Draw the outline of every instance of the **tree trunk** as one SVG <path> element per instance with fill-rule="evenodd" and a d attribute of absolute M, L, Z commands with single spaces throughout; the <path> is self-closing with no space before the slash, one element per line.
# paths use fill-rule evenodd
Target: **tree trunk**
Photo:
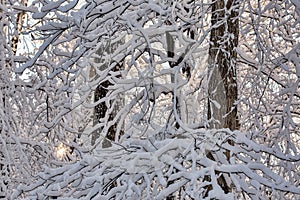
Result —
<path fill-rule="evenodd" d="M 13 54 L 16 55 L 17 50 L 19 41 L 19 37 L 22 31 L 23 24 L 25 20 L 26 15 L 25 11 L 19 11 L 19 13 L 17 15 L 15 25 L 15 30 L 16 28 L 14 35 L 12 37 L 11 42 L 11 46 Z M 21 0 L 20 3 L 23 6 L 27 7 L 28 1 L 29 0 Z"/>
<path fill-rule="evenodd" d="M 238 44 L 239 30 L 238 11 L 239 5 L 238 0 L 216 0 L 212 5 L 211 25 L 213 28 L 210 34 L 209 63 L 209 85 L 208 91 L 209 95 L 208 102 L 208 113 L 209 126 L 216 129 L 227 128 L 231 130 L 235 130 L 239 128 L 237 114 L 237 106 L 235 103 L 238 97 L 238 93 L 236 71 L 236 64 L 237 54 L 235 50 Z M 232 192 L 231 183 L 227 182 L 226 175 L 222 174 L 218 179 L 218 183 L 225 193 Z M 217 160 L 219 156 L 226 156 L 227 161 L 229 162 L 230 155 L 228 151 L 223 152 L 209 152 L 207 157 L 213 160 Z M 206 197 L 212 188 L 210 184 L 207 188 Z M 208 175 L 205 180 L 210 181 L 210 177 Z M 228 142 L 233 145 L 231 141 Z"/>
<path fill-rule="evenodd" d="M 208 118 L 210 121 L 210 128 L 229 128 L 230 130 L 234 130 L 238 129 L 237 107 L 235 103 L 238 96 L 236 74 L 236 62 L 237 54 L 235 50 L 238 44 L 239 29 L 238 12 L 238 0 L 222 0 L 220 1 L 215 1 L 212 5 L 211 25 L 214 27 L 211 32 L 210 38 L 209 59 L 209 89 Z"/>
<path fill-rule="evenodd" d="M 100 103 L 96 105 L 94 109 L 93 120 L 93 126 L 94 126 L 101 122 L 101 123 L 104 122 L 106 115 L 109 115 L 107 123 L 103 126 L 92 133 L 91 144 L 94 145 L 96 141 L 100 136 L 102 131 L 103 131 L 105 126 L 108 126 L 108 122 L 112 121 L 115 117 L 120 109 L 123 103 L 123 98 L 120 97 L 113 100 L 110 100 L 110 105 L 113 105 L 113 101 L 116 101 L 112 112 L 108 114 L 108 110 L 110 109 L 107 105 L 105 101 Z M 105 98 L 109 92 L 109 86 L 110 86 L 114 85 L 108 80 L 107 80 L 103 82 L 96 88 L 94 95 L 94 102 L 96 102 L 103 98 Z M 113 141 L 116 139 L 117 125 L 119 124 L 115 123 L 109 127 L 105 137 L 103 141 L 102 140 L 102 145 L 105 149 L 105 147 L 110 147 L 111 145 L 110 140 Z M 105 50 L 101 49 L 98 50 L 97 54 L 102 55 L 102 54 L 106 54 L 108 55 L 112 53 L 117 48 L 120 43 L 121 42 L 116 42 L 118 43 L 113 44 Z M 116 72 L 117 71 L 121 71 L 124 67 L 124 63 L 122 62 L 117 65 L 112 71 Z M 106 69 L 108 64 L 107 65 L 103 65 L 101 69 L 99 70 L 104 70 Z M 97 61 L 100 62 L 100 60 Z M 91 74 L 93 73 L 92 71 Z"/>
<path fill-rule="evenodd" d="M 172 36 L 169 32 L 166 32 L 167 51 L 167 54 L 168 58 L 173 59 L 174 59 L 175 53 L 175 42 Z M 179 116 L 180 116 L 180 108 L 178 96 L 176 96 L 176 110 Z M 169 65 L 172 69 L 173 68 L 176 66 L 176 62 L 172 61 L 169 61 Z M 175 84 L 175 79 L 174 74 L 171 74 L 171 83 L 174 84 Z M 180 128 L 180 127 L 179 123 L 178 123 L 175 118 L 175 128 Z M 172 23 L 168 23 L 169 26 Z M 175 88 L 175 85 L 174 86 Z M 174 96 L 173 97 L 174 99 Z"/>

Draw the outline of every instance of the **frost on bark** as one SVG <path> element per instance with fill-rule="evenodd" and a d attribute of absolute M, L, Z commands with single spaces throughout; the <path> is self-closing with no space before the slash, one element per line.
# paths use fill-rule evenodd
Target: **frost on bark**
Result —
<path fill-rule="evenodd" d="M 175 42 L 172 36 L 169 32 L 166 32 L 166 36 L 167 50 L 167 54 L 168 58 L 173 59 L 174 59 L 175 53 Z M 180 117 L 180 107 L 178 99 L 178 96 L 175 97 L 176 101 L 176 106 L 175 106 Z M 173 68 L 177 65 L 175 64 L 177 63 L 178 66 L 178 63 L 180 60 L 176 62 L 175 62 L 171 61 L 169 61 L 169 65 L 172 69 Z M 175 84 L 175 79 L 173 74 L 171 74 L 171 83 L 174 84 Z M 177 121 L 174 126 L 178 129 L 180 127 L 178 123 Z M 173 98 L 174 100 L 174 97 Z"/>
<path fill-rule="evenodd" d="M 94 108 L 93 119 L 93 126 L 95 126 L 99 123 L 104 123 L 104 125 L 97 129 L 92 133 L 91 144 L 94 145 L 96 141 L 100 136 L 105 127 L 107 127 L 106 135 L 102 143 L 103 147 L 107 147 L 111 146 L 109 140 L 115 141 L 116 137 L 117 127 L 118 124 L 116 122 L 109 125 L 108 123 L 113 121 L 121 107 L 123 103 L 123 101 L 121 97 L 111 100 L 107 101 L 102 101 L 102 100 L 108 96 L 110 91 L 109 87 L 113 85 L 112 80 L 105 79 L 98 85 L 94 93 L 94 102 L 101 101 Z M 121 42 L 119 41 L 107 47 L 98 49 L 96 53 L 98 57 L 95 60 L 96 63 L 102 63 L 98 70 L 105 71 L 110 63 L 102 59 L 107 55 L 109 55 L 113 53 Z M 124 63 L 122 62 L 116 65 L 110 72 L 116 72 L 121 71 L 124 67 Z M 95 74 L 95 70 L 93 68 L 91 74 Z M 121 77 L 118 74 L 117 77 Z M 109 77 L 110 71 L 108 75 Z M 95 76 L 98 77 L 98 75 Z"/>
<path fill-rule="evenodd" d="M 238 128 L 237 109 L 235 102 L 238 98 L 236 75 L 236 62 L 237 54 L 235 50 L 238 44 L 239 27 L 238 14 L 238 1 L 232 0 L 227 1 L 215 1 L 212 5 L 212 9 L 211 24 L 213 28 L 211 32 L 210 38 L 209 61 L 209 101 L 208 118 L 210 121 L 210 128 L 228 128 L 231 130 L 235 130 Z"/>
<path fill-rule="evenodd" d="M 177 67 L 183 60 L 186 55 L 186 51 L 190 48 L 187 48 L 175 61 L 174 59 L 176 54 L 174 53 L 176 52 L 175 45 L 175 41 L 171 33 L 167 31 L 166 34 L 166 44 L 167 50 L 166 48 L 168 60 L 169 58 L 170 60 L 168 61 L 170 68 L 172 68 Z M 179 95 L 175 96 L 176 102 L 176 113 L 177 111 L 179 117 L 181 118 L 183 113 L 180 112 L 182 112 L 181 107 L 184 105 L 179 105 L 183 103 L 181 102 L 180 101 L 180 93 Z M 188 80 L 190 79 L 191 75 L 191 69 L 189 65 L 185 62 L 183 67 L 182 68 L 182 74 L 186 76 Z M 188 27 L 185 34 L 187 34 L 187 38 L 189 38 L 193 40 L 195 39 L 195 35 L 194 30 L 190 30 L 192 29 Z M 174 74 L 171 74 L 171 83 L 176 87 L 175 77 Z M 175 126 L 176 129 L 180 128 L 180 126 L 178 122 L 177 123 L 176 121 Z M 188 14 L 189 8 L 184 7 L 185 10 Z M 167 25 L 173 25 L 168 21 L 167 21 Z M 192 3 L 192 2 L 193 1 L 189 2 Z M 173 98 L 174 100 L 174 95 Z"/>
<path fill-rule="evenodd" d="M 238 1 L 232 0 L 227 1 L 215 1 L 212 5 L 211 25 L 212 29 L 210 35 L 210 43 L 208 65 L 209 63 L 209 86 L 208 90 L 209 94 L 208 111 L 208 116 L 210 127 L 215 129 L 228 128 L 234 130 L 238 129 L 237 107 L 235 103 L 238 93 L 236 75 L 236 63 L 237 53 L 234 51 L 238 44 L 239 27 L 238 14 Z M 221 174 L 218 180 L 218 184 L 221 186 L 225 193 L 231 192 L 231 184 L 226 174 Z M 227 162 L 229 161 L 230 153 L 227 151 L 223 152 L 217 152 L 215 153 L 209 152 L 207 156 L 212 160 L 220 159 L 220 156 L 224 157 L 223 153 L 225 154 Z M 211 186 L 207 186 L 207 193 L 212 189 Z M 207 181 L 211 179 L 211 177 L 206 177 Z M 227 141 L 231 144 L 233 141 Z"/>

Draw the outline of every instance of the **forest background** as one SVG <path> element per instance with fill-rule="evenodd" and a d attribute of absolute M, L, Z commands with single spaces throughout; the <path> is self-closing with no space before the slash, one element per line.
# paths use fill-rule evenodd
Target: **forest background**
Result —
<path fill-rule="evenodd" d="M 300 154 L 300 102 L 299 86 L 300 76 L 300 4 L 298 0 L 222 0 L 218 1 L 196 0 L 159 1 L 155 0 L 116 0 L 56 1 L 44 0 L 28 1 L 0 0 L 0 7 L 0 165 L 0 197 L 10 199 L 196 199 L 300 199 Z"/>

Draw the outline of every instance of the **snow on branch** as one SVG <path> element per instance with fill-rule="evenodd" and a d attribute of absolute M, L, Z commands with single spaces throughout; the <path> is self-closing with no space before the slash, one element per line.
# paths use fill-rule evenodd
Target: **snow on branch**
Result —
<path fill-rule="evenodd" d="M 300 199 L 299 150 L 300 115 L 299 99 L 299 2 L 292 0 L 271 2 L 261 1 L 180 1 L 140 0 L 88 0 L 82 4 L 78 1 L 50 1 L 36 0 L 30 6 L 22 5 L 17 1 L 8 1 L 0 6 L 0 167 L 3 176 L 0 180 L 0 198 L 3 192 L 7 198 L 42 199 L 46 198 L 73 199 L 228 199 L 257 198 L 268 199 Z M 214 106 L 218 110 L 225 106 L 217 100 L 211 99 L 208 105 L 209 93 L 217 93 L 217 89 L 227 78 L 232 81 L 229 86 L 236 89 L 237 96 L 224 115 L 208 115 L 209 106 Z M 26 49 L 19 46 L 18 55 L 14 55 L 10 44 L 16 28 L 16 16 L 20 12 L 35 13 L 27 16 L 30 22 L 21 26 L 24 30 L 19 34 L 23 41 L 32 40 L 33 46 Z M 209 52 L 216 52 L 214 65 L 223 70 L 224 64 L 229 65 L 223 76 L 236 69 L 234 76 L 217 79 L 215 89 L 207 82 L 211 73 L 208 62 Z M 234 107 L 238 108 L 234 120 L 239 120 L 234 132 L 227 129 L 211 129 L 210 124 L 219 124 L 233 112 Z M 228 4 L 212 12 L 212 4 L 222 2 Z M 215 47 L 210 46 L 213 31 L 220 32 L 214 37 Z M 220 100 L 226 100 L 232 93 L 220 94 Z M 228 27 L 228 22 L 239 21 L 235 27 Z M 114 132 L 113 138 L 107 139 L 108 132 Z M 90 138 L 96 135 L 92 146 Z M 211 24 L 212 15 L 216 23 Z M 232 40 L 237 42 L 233 48 Z M 103 149 L 105 141 L 109 144 Z"/>
<path fill-rule="evenodd" d="M 185 134 L 184 138 L 175 137 L 162 140 L 144 141 L 130 139 L 119 145 L 115 145 L 108 149 L 99 149 L 97 156 L 86 156 L 81 160 L 71 165 L 67 165 L 59 168 L 47 168 L 37 175 L 35 183 L 20 186 L 14 191 L 13 198 L 22 196 L 42 198 L 54 197 L 67 198 L 124 199 L 132 198 L 143 199 L 164 199 L 170 195 L 178 198 L 207 199 L 217 198 L 230 199 L 245 195 L 251 198 L 266 198 L 270 195 L 282 195 L 288 198 L 295 198 L 300 196 L 299 181 L 293 177 L 287 179 L 286 174 L 297 173 L 297 169 L 285 169 L 285 162 L 300 162 L 300 156 L 284 155 L 275 149 L 271 151 L 266 147 L 253 143 L 243 132 L 224 130 L 208 130 L 205 135 L 211 135 L 207 138 L 201 134 Z M 233 192 L 225 194 L 217 182 L 217 177 L 225 175 L 229 183 L 233 185 Z M 225 160 L 213 160 L 207 155 L 210 153 L 220 156 L 227 150 L 232 156 L 229 162 Z M 273 162 L 281 161 L 272 169 L 262 162 L 269 156 L 273 156 Z M 228 139 L 233 141 L 234 145 L 227 144 Z M 213 189 L 208 190 L 209 186 Z"/>

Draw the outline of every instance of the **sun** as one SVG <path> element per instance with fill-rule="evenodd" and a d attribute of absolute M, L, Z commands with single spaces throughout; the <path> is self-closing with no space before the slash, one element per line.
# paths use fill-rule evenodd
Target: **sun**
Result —
<path fill-rule="evenodd" d="M 56 151 L 56 157 L 61 160 L 65 157 L 67 152 L 67 148 L 66 145 L 65 145 L 62 143 L 60 143 L 56 148 L 55 153 Z"/>

